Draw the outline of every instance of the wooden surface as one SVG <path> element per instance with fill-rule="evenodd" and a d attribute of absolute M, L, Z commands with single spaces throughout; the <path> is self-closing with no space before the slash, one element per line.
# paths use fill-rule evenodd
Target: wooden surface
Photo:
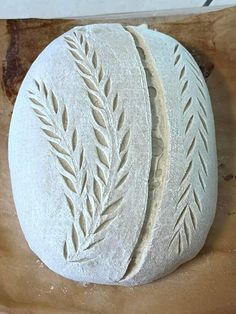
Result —
<path fill-rule="evenodd" d="M 187 17 L 163 17 L 127 18 L 122 20 L 123 24 L 134 24 L 147 23 L 150 27 L 174 36 L 188 48 L 196 58 L 206 77 L 212 100 L 216 126 L 219 170 L 219 194 L 216 218 L 205 245 L 196 258 L 182 266 L 168 277 L 150 284 L 133 288 L 92 285 L 84 286 L 61 277 L 49 270 L 29 249 L 19 226 L 12 198 L 7 159 L 7 148 L 8 130 L 14 101 L 23 77 L 35 58 L 52 39 L 74 26 L 94 22 L 90 20 L 16 20 L 0 21 L 0 58 L 1 62 L 0 73 L 1 80 L 0 89 L 0 243 L 0 313 L 90 313 L 115 314 L 184 313 L 236 313 L 236 150 L 236 7 L 220 11 Z M 118 21 L 110 17 L 109 21 Z"/>

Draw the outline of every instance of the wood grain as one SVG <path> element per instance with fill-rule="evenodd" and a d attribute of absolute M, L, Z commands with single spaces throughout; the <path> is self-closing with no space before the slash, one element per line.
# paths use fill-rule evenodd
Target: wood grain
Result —
<path fill-rule="evenodd" d="M 1 62 L 0 71 L 1 82 L 0 87 L 0 219 L 0 312 L 7 313 L 118 313 L 139 314 L 154 313 L 236 313 L 235 291 L 236 287 L 236 146 L 236 45 L 235 37 L 236 21 L 236 7 L 199 15 L 162 17 L 153 16 L 117 18 L 112 16 L 107 19 L 99 20 L 0 20 L 0 58 Z M 20 85 L 25 74 L 36 57 L 49 42 L 74 26 L 104 21 L 109 22 L 122 22 L 124 25 L 146 23 L 151 27 L 172 35 L 188 48 L 196 58 L 206 78 L 212 100 L 216 126 L 218 154 L 219 178 L 219 194 L 216 218 L 209 234 L 206 244 L 198 256 L 164 279 L 141 287 L 129 288 L 92 285 L 84 286 L 61 277 L 46 268 L 29 249 L 21 231 L 12 199 L 7 158 L 7 149 L 8 129 L 14 102 Z"/>

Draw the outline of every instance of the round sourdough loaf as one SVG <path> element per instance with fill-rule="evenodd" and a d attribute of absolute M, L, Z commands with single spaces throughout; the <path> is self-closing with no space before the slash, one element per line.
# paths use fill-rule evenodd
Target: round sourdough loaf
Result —
<path fill-rule="evenodd" d="M 209 96 L 205 82 L 197 64 L 185 48 L 173 38 L 142 26 L 125 28 L 118 24 L 101 24 L 74 28 L 53 41 L 37 58 L 24 79 L 17 98 L 11 123 L 9 143 L 9 162 L 14 199 L 21 226 L 29 246 L 49 268 L 65 277 L 82 282 L 89 282 L 105 284 L 134 285 L 150 282 L 167 274 L 197 254 L 202 247 L 214 217 L 217 197 L 217 175 L 214 124 Z"/>

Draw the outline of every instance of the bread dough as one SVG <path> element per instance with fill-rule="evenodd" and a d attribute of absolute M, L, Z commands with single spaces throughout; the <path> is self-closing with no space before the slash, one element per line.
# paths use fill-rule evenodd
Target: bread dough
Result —
<path fill-rule="evenodd" d="M 74 28 L 53 41 L 38 57 L 26 75 L 18 94 L 11 123 L 9 141 L 9 161 L 13 194 L 19 220 L 29 246 L 48 267 L 62 276 L 78 281 L 104 284 L 133 285 L 147 283 L 165 275 L 196 255 L 203 245 L 214 217 L 217 193 L 217 175 L 214 125 L 208 91 L 200 70 L 192 57 L 180 43 L 170 37 L 142 26 L 125 28 L 118 24 L 99 24 Z"/>

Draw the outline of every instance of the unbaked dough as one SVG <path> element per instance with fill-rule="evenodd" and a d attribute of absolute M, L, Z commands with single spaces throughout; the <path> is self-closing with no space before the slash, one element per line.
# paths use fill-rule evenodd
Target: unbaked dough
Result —
<path fill-rule="evenodd" d="M 9 141 L 9 162 L 14 199 L 20 223 L 29 246 L 48 267 L 62 276 L 82 282 L 123 285 L 136 285 L 146 283 L 164 276 L 195 256 L 202 247 L 214 218 L 217 194 L 217 175 L 214 125 L 209 95 L 202 75 L 197 64 L 185 48 L 173 38 L 142 26 L 125 28 L 118 24 L 100 24 L 74 28 L 53 41 L 38 57 L 26 75 L 18 94 L 11 123 Z"/>

